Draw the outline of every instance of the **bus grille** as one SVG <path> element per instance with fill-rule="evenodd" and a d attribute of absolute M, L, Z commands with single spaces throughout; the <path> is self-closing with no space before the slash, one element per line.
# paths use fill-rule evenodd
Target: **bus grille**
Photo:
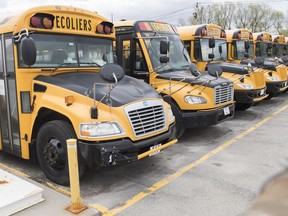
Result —
<path fill-rule="evenodd" d="M 231 84 L 227 85 L 216 86 L 214 89 L 214 95 L 215 105 L 217 105 L 225 103 L 233 100 L 234 94 L 234 86 L 231 82 Z"/>
<path fill-rule="evenodd" d="M 164 105 L 162 101 L 161 100 L 151 101 L 153 100 L 149 101 L 144 101 L 138 102 L 135 104 L 130 105 L 125 108 L 125 110 L 127 114 L 135 136 L 137 137 L 142 136 L 156 132 L 164 129 L 166 125 L 165 116 Z"/>

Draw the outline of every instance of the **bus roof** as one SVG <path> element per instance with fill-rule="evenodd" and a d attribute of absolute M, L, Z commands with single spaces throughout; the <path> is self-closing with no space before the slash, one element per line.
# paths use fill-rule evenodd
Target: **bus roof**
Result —
<path fill-rule="evenodd" d="M 253 33 L 253 40 L 256 41 L 271 42 L 272 42 L 272 35 L 268 32 L 255 32 L 257 33 Z"/>
<path fill-rule="evenodd" d="M 38 13 L 50 14 L 54 15 L 63 16 L 70 16 L 68 15 L 83 17 L 91 19 L 97 23 L 98 19 L 99 20 L 98 24 L 104 20 L 108 20 L 95 12 L 93 12 L 83 9 L 75 7 L 69 6 L 62 6 L 50 5 L 48 6 L 41 6 L 32 8 L 17 14 L 17 15 L 9 17 L 7 17 L 0 21 L 0 33 L 7 32 L 19 32 L 21 29 L 26 28 L 29 30 L 35 30 L 35 28 L 30 26 L 30 18 L 34 15 Z M 51 31 L 50 29 L 46 30 L 46 31 Z M 44 29 L 40 29 L 44 31 L 45 31 Z"/>
<path fill-rule="evenodd" d="M 272 35 L 272 39 L 273 43 L 282 43 L 282 44 L 286 43 L 286 41 L 284 35 Z"/>
<path fill-rule="evenodd" d="M 196 36 L 196 37 L 198 36 L 202 37 L 201 32 L 202 29 L 206 29 L 206 33 L 208 34 L 208 37 L 210 33 L 214 35 L 214 33 L 212 32 L 209 33 L 210 28 L 211 29 L 215 29 L 219 30 L 217 33 L 217 35 L 219 31 L 219 35 L 222 30 L 224 31 L 225 30 L 221 28 L 221 26 L 215 24 L 211 24 L 212 23 L 208 24 L 203 24 L 197 25 L 185 26 L 177 27 L 178 31 L 178 32 L 181 36 L 181 39 L 184 40 L 189 40 Z M 212 36 L 211 34 L 210 36 Z"/>
<path fill-rule="evenodd" d="M 251 40 L 253 39 L 252 32 L 249 30 L 244 28 L 240 28 L 240 29 L 229 30 L 225 30 L 226 34 L 226 38 L 227 42 L 232 42 L 232 40 L 247 40 L 251 39 Z"/>

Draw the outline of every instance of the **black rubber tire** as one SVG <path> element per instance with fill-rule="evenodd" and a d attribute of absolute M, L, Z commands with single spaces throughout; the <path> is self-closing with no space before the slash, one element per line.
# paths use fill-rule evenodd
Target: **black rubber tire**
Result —
<path fill-rule="evenodd" d="M 36 144 L 38 161 L 41 167 L 47 178 L 56 183 L 62 185 L 70 185 L 69 176 L 69 169 L 67 153 L 67 145 L 66 140 L 76 138 L 76 136 L 72 127 L 68 122 L 60 120 L 54 120 L 46 123 L 41 127 L 37 136 Z M 79 175 L 79 179 L 84 174 L 86 165 L 84 160 L 78 150 L 78 159 Z"/>
<path fill-rule="evenodd" d="M 242 111 L 244 111 L 251 107 L 253 103 L 236 103 L 235 110 Z"/>
<path fill-rule="evenodd" d="M 174 102 L 172 101 L 168 104 L 170 104 L 174 117 L 175 115 L 176 125 L 176 129 L 177 139 L 178 139 L 182 136 L 185 131 L 185 129 L 183 121 L 181 114 L 181 111 L 177 104 Z"/>

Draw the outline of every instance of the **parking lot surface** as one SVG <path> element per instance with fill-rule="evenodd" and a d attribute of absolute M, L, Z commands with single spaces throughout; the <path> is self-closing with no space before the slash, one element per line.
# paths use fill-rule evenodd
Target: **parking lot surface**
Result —
<path fill-rule="evenodd" d="M 157 215 L 233 216 L 244 215 L 254 202 L 264 184 L 276 174 L 287 168 L 288 158 L 287 138 L 288 94 L 284 93 L 277 97 L 263 102 L 244 111 L 235 113 L 235 118 L 212 127 L 201 129 L 186 130 L 177 144 L 153 156 L 128 165 L 110 168 L 103 168 L 88 171 L 81 180 L 81 194 L 83 201 L 90 208 L 98 211 L 91 211 L 91 215 L 121 215 L 125 216 L 144 215 Z M 29 162 L 4 153 L 0 153 L 0 163 L 27 174 L 31 180 L 43 184 L 50 183 L 41 170 L 38 164 L 30 164 Z M 70 191 L 69 187 L 56 186 L 52 188 L 53 182 L 49 187 L 59 192 L 64 196 L 69 197 L 64 191 Z M 29 215 L 28 209 L 15 215 Z M 41 211 L 36 205 L 33 211 Z"/>

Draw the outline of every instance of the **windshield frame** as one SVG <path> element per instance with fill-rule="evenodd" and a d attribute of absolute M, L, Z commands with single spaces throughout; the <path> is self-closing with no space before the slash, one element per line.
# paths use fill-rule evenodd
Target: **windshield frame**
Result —
<path fill-rule="evenodd" d="M 36 47 L 37 52 L 35 64 L 29 66 L 25 64 L 22 58 L 20 50 L 20 43 L 17 44 L 18 64 L 18 68 L 34 68 L 69 68 L 79 68 L 96 67 L 100 67 L 108 63 L 114 63 L 113 52 L 113 39 L 109 38 L 95 37 L 81 35 L 65 34 L 52 34 L 34 33 L 30 35 L 34 40 Z"/>

